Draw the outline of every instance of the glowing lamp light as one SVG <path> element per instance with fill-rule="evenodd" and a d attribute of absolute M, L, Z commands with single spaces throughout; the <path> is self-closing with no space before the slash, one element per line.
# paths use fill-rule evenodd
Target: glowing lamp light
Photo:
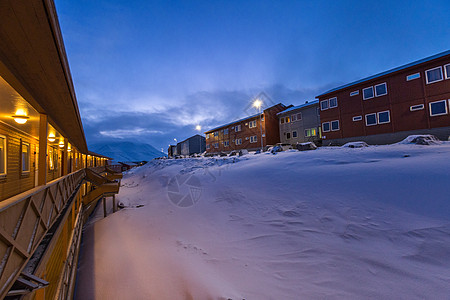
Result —
<path fill-rule="evenodd" d="M 52 133 L 50 133 L 48 137 L 48 141 L 53 142 L 57 139 L 56 138 L 54 134 Z"/>
<path fill-rule="evenodd" d="M 21 124 L 25 124 L 29 118 L 27 115 L 26 111 L 23 109 L 18 109 L 15 114 L 16 115 L 12 116 L 16 123 Z"/>
<path fill-rule="evenodd" d="M 63 148 L 64 146 L 64 142 L 60 142 L 59 145 L 60 148 Z"/>
<path fill-rule="evenodd" d="M 199 131 L 201 131 L 201 126 L 200 125 L 196 125 L 196 128 L 195 129 Z"/>
<path fill-rule="evenodd" d="M 262 103 L 262 101 L 258 99 L 256 99 L 253 103 L 253 105 L 254 107 L 259 109 L 261 107 Z"/>

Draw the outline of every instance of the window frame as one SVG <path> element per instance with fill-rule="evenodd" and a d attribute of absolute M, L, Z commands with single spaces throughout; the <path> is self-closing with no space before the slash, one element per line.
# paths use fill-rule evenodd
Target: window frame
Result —
<path fill-rule="evenodd" d="M 429 84 L 442 81 L 444 80 L 444 75 L 443 73 L 442 66 L 437 66 L 439 67 L 432 68 L 425 71 L 426 83 L 427 84 Z M 430 82 L 428 79 L 428 73 L 426 72 L 432 71 L 437 69 L 439 69 L 442 77 L 441 79 Z"/>
<path fill-rule="evenodd" d="M 297 131 L 292 131 L 292 138 L 297 138 L 298 136 Z"/>
<path fill-rule="evenodd" d="M 207 144 L 206 147 L 207 150 L 211 149 L 210 148 L 210 144 Z"/>
<path fill-rule="evenodd" d="M 352 119 L 353 122 L 362 121 L 362 115 L 358 115 L 360 116 L 354 116 Z"/>
<path fill-rule="evenodd" d="M 448 110 L 447 99 L 443 99 L 445 100 L 440 100 L 431 102 L 429 103 L 429 107 L 430 117 L 445 115 L 449 114 L 448 113 Z M 438 102 L 444 102 L 445 104 L 445 113 L 433 114 L 432 113 L 432 107 L 431 109 L 432 104 L 436 103 L 440 103 Z"/>
<path fill-rule="evenodd" d="M 223 144 L 224 142 L 224 147 L 229 147 L 229 141 L 224 141 Z"/>
<path fill-rule="evenodd" d="M 293 122 L 297 121 L 297 115 L 296 114 L 292 114 L 291 117 L 291 122 Z"/>
<path fill-rule="evenodd" d="M 340 129 L 339 120 L 334 120 L 330 122 L 330 127 L 331 131 L 339 131 Z M 337 129 L 333 129 L 333 123 L 336 122 L 337 122 Z"/>
<path fill-rule="evenodd" d="M 371 113 L 369 114 L 365 114 L 365 125 L 368 126 L 374 126 L 378 124 L 377 113 Z M 368 116 L 372 116 L 370 115 L 374 115 L 375 119 L 375 123 L 373 124 L 368 124 L 367 120 Z"/>
<path fill-rule="evenodd" d="M 417 104 L 419 105 L 414 105 L 410 106 L 410 111 L 413 112 L 411 111 L 416 111 L 423 110 L 424 108 L 424 104 Z"/>
<path fill-rule="evenodd" d="M 317 136 L 317 129 L 315 128 L 310 128 L 310 136 Z"/>
<path fill-rule="evenodd" d="M 219 148 L 219 143 L 214 143 L 214 148 L 217 149 Z"/>
<path fill-rule="evenodd" d="M 4 163 L 4 172 L 0 173 L 0 178 L 5 177 L 6 177 L 7 173 L 7 137 L 4 135 L 0 135 L 0 141 L 2 141 L 3 145 L 3 157 L 0 157 L 0 159 L 2 159 Z"/>
<path fill-rule="evenodd" d="M 414 73 L 406 76 L 406 81 L 411 81 L 415 79 L 421 78 L 421 76 L 420 72 L 416 72 L 418 73 Z"/>
<path fill-rule="evenodd" d="M 320 110 L 323 111 L 329 109 L 329 102 L 327 98 L 326 100 L 324 100 L 320 101 Z M 322 103 L 326 103 L 326 107 L 324 109 Z"/>
<path fill-rule="evenodd" d="M 385 82 L 383 83 L 381 83 L 374 86 L 374 89 L 375 97 L 378 97 L 383 96 L 388 94 L 387 83 Z M 385 87 L 385 93 L 383 94 L 378 94 L 377 92 L 377 88 L 378 86 L 382 86 L 383 84 Z"/>
<path fill-rule="evenodd" d="M 333 97 L 329 99 L 328 98 L 329 105 L 329 109 L 338 107 L 338 101 L 337 97 Z M 331 100 L 335 100 L 336 101 L 336 105 L 335 106 L 331 106 Z"/>
<path fill-rule="evenodd" d="M 330 122 L 323 122 L 322 125 L 322 132 L 330 132 L 331 130 L 331 126 Z M 328 128 L 329 126 L 328 130 L 325 130 L 324 127 L 325 124 L 328 124 Z"/>
<path fill-rule="evenodd" d="M 291 133 L 290 132 L 286 132 L 286 139 L 291 139 Z"/>
<path fill-rule="evenodd" d="M 242 138 L 238 138 L 240 139 L 235 139 L 235 145 L 242 145 Z"/>
<path fill-rule="evenodd" d="M 249 124 L 249 128 L 256 128 L 256 120 L 252 120 L 254 121 L 250 121 Z"/>
<path fill-rule="evenodd" d="M 241 125 L 241 124 L 237 125 L 233 128 L 235 128 L 235 132 L 240 132 L 242 130 Z"/>
<path fill-rule="evenodd" d="M 311 135 L 311 129 L 306 129 L 304 130 L 305 132 L 304 133 L 305 137 L 310 137 Z"/>
<path fill-rule="evenodd" d="M 444 78 L 446 79 L 450 79 L 450 63 L 448 64 L 447 64 L 443 66 L 444 72 Z M 449 72 L 447 72 L 447 67 L 449 68 Z"/>
<path fill-rule="evenodd" d="M 22 141 L 21 140 L 20 147 L 20 173 L 25 175 L 30 173 L 31 169 L 31 155 L 30 150 L 31 152 L 31 147 L 30 143 Z M 23 157 L 23 152 L 24 146 L 26 146 L 28 151 L 27 150 L 27 155 L 26 159 L 27 161 L 27 165 L 28 169 L 26 170 L 23 169 L 24 158 Z"/>
<path fill-rule="evenodd" d="M 369 86 L 371 87 L 364 88 L 362 89 L 363 99 L 364 100 L 366 100 L 371 99 L 375 97 L 375 92 L 373 86 Z M 366 99 L 365 95 L 364 91 L 370 89 L 372 90 L 372 96 L 367 98 Z"/>
<path fill-rule="evenodd" d="M 280 120 L 280 124 L 284 124 L 285 122 L 285 121 L 284 117 L 281 117 Z"/>
<path fill-rule="evenodd" d="M 302 113 L 300 112 L 299 111 L 296 115 L 297 121 L 303 120 L 302 119 Z"/>
<path fill-rule="evenodd" d="M 390 115 L 390 111 L 388 110 L 384 110 L 386 111 L 377 112 L 377 123 L 380 124 L 387 124 L 391 122 Z M 386 122 L 380 122 L 380 117 L 379 117 L 381 113 L 385 113 L 387 112 L 388 114 L 388 121 Z"/>
<path fill-rule="evenodd" d="M 257 137 L 255 134 L 254 136 L 250 136 L 250 143 L 257 143 Z"/>
<path fill-rule="evenodd" d="M 218 133 L 220 132 L 216 131 L 214 133 L 213 131 L 213 136 L 216 137 L 220 134 Z"/>
<path fill-rule="evenodd" d="M 359 95 L 359 90 L 354 91 L 350 92 L 349 96 L 352 97 L 358 95 Z"/>
<path fill-rule="evenodd" d="M 227 128 L 223 130 L 223 134 L 226 135 L 230 134 L 229 133 L 229 129 Z"/>

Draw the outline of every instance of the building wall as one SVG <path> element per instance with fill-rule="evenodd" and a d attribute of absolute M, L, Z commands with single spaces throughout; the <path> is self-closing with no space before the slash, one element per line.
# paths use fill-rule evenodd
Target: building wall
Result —
<path fill-rule="evenodd" d="M 318 112 L 318 104 L 313 104 L 313 105 L 297 109 L 284 113 L 280 113 L 278 116 L 279 120 L 280 134 L 280 139 L 281 143 L 293 144 L 311 141 L 316 142 L 320 139 L 320 116 Z M 291 121 L 293 120 L 292 116 L 297 114 L 301 113 L 301 120 Z M 316 130 L 315 131 L 315 135 L 306 136 L 305 130 L 309 130 L 310 134 L 312 129 Z M 297 137 L 292 136 L 294 131 L 297 133 Z M 286 117 L 289 117 L 290 122 L 286 122 Z M 282 118 L 284 118 L 284 122 L 280 123 Z"/>
<path fill-rule="evenodd" d="M 443 72 L 444 80 L 428 84 L 426 80 L 425 71 L 437 67 L 442 67 L 450 62 L 450 54 L 443 57 L 360 83 L 319 97 L 320 102 L 337 96 L 338 107 L 321 110 L 321 118 L 322 128 L 324 123 L 339 120 L 339 130 L 326 132 L 322 129 L 323 141 L 325 145 L 343 138 L 360 137 L 423 129 L 427 129 L 450 126 L 449 102 L 450 96 L 450 79 L 445 79 L 445 72 Z M 368 87 L 378 85 L 386 82 L 387 90 L 386 95 L 363 100 L 363 89 Z M 389 111 L 390 119 L 389 123 L 366 126 L 366 115 L 387 111 Z M 439 116 L 430 116 L 430 103 L 439 100 L 447 100 L 447 114 Z M 420 77 L 408 81 L 406 77 L 419 72 Z M 411 106 L 424 105 L 422 110 L 411 111 Z M 353 121 L 353 117 L 361 116 L 361 121 Z M 359 91 L 358 95 L 350 96 L 350 92 Z"/>
<path fill-rule="evenodd" d="M 206 150 L 208 153 L 229 152 L 233 150 L 242 150 L 240 149 L 256 150 L 261 148 L 261 124 L 262 126 L 262 146 L 277 144 L 279 141 L 279 130 L 277 113 L 287 108 L 283 104 L 279 104 L 262 111 L 262 118 L 258 115 L 223 126 L 214 130 L 205 132 L 206 136 Z M 236 127 L 240 125 L 241 127 L 241 131 L 236 131 Z M 237 144 L 237 140 L 241 142 L 241 144 Z M 251 126 L 256 123 L 255 127 Z M 229 133 L 225 133 L 227 129 Z"/>

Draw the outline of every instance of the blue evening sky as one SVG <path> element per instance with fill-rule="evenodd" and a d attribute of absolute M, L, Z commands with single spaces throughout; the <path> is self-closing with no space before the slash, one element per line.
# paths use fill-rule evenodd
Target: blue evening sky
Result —
<path fill-rule="evenodd" d="M 232 1 L 181 1 L 55 0 L 88 144 L 116 139 L 144 142 L 165 150 L 175 137 L 179 141 L 196 133 L 195 125 L 200 124 L 204 130 L 243 117 L 249 113 L 248 104 L 259 92 L 265 92 L 273 102 L 298 105 L 331 88 L 445 51 L 450 49 L 450 1 L 293 1 L 284 0 Z"/>

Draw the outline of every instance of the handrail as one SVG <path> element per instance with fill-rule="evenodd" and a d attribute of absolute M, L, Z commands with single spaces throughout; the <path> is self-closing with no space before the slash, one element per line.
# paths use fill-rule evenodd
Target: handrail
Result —
<path fill-rule="evenodd" d="M 47 232 L 58 218 L 73 193 L 82 180 L 85 176 L 85 170 L 83 169 L 62 177 L 42 186 L 37 187 L 0 202 L 0 300 L 4 297 L 19 275 L 21 271 Z"/>

